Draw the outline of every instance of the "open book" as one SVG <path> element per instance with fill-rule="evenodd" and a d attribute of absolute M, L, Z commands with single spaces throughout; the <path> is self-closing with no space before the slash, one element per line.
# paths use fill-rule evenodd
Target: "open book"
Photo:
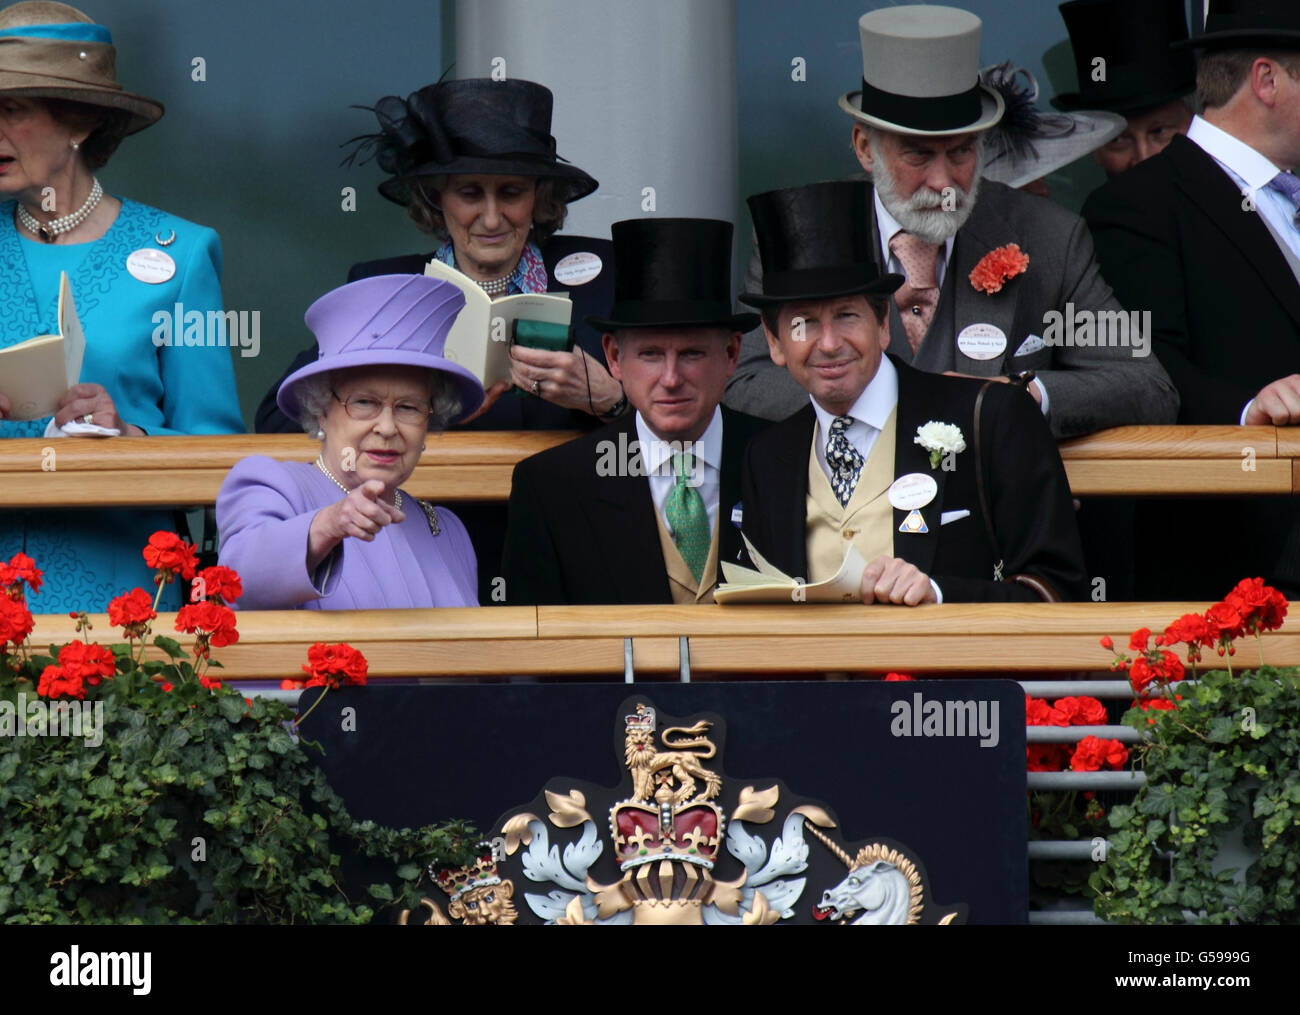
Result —
<path fill-rule="evenodd" d="M 465 295 L 466 305 L 458 315 L 445 343 L 444 356 L 472 372 L 486 388 L 500 381 L 510 381 L 509 347 L 512 335 L 512 326 L 517 321 L 539 322 L 567 334 L 572 314 L 572 304 L 567 294 L 516 294 L 492 300 L 470 277 L 434 258 L 425 266 L 425 276 L 455 283 Z"/>
<path fill-rule="evenodd" d="M 69 388 L 78 383 L 84 354 L 85 342 L 67 275 L 61 271 L 58 306 L 58 334 L 39 336 L 0 350 L 0 392 L 10 400 L 11 412 L 8 418 L 15 421 L 27 421 L 54 414 L 62 397 Z"/>
<path fill-rule="evenodd" d="M 851 542 L 839 571 L 831 578 L 815 583 L 804 583 L 786 575 L 763 558 L 742 533 L 747 552 L 758 571 L 726 562 L 721 563 L 725 582 L 718 584 L 713 593 L 717 604 L 810 602 L 831 603 L 861 602 L 861 579 L 867 563 Z"/>

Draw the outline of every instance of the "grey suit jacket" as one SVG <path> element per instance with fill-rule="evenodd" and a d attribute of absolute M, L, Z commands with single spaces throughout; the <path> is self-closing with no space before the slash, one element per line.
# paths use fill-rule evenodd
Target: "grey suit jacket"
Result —
<path fill-rule="evenodd" d="M 914 358 L 891 303 L 891 354 L 918 368 L 934 372 L 952 370 L 977 376 L 995 376 L 1033 369 L 1050 395 L 1048 425 L 1058 440 L 1118 425 L 1175 423 L 1179 405 L 1176 389 L 1146 343 L 1148 355 L 1138 358 L 1133 347 L 1048 345 L 1026 355 L 1014 355 L 1029 336 L 1045 337 L 1048 311 L 1059 311 L 1123 311 L 1095 264 L 1091 235 L 1082 219 L 1049 201 L 985 179 L 970 218 L 957 234 L 931 327 Z M 745 336 L 739 367 L 730 382 L 723 402 L 732 408 L 766 418 L 781 419 L 807 405 L 807 395 L 784 370 L 771 362 L 761 326 Z M 1013 242 L 1030 258 L 1026 272 L 1006 282 L 1000 293 L 990 295 L 976 290 L 968 280 L 972 269 L 989 251 Z M 973 360 L 956 347 L 956 334 L 974 322 L 999 326 L 1009 340 L 1002 356 L 988 360 Z M 761 264 L 756 246 L 746 277 L 746 291 L 761 292 Z M 873 213 L 874 252 L 880 249 L 879 237 Z"/>

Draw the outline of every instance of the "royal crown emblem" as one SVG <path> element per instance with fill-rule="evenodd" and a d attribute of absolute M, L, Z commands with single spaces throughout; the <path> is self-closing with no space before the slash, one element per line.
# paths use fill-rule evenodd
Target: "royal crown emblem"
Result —
<path fill-rule="evenodd" d="M 777 780 L 725 780 L 718 770 L 726 727 L 719 716 L 697 716 L 679 724 L 666 723 L 648 700 L 633 697 L 620 710 L 625 783 L 616 790 L 554 778 L 532 804 L 507 813 L 472 865 L 436 873 L 435 879 L 448 897 L 448 916 L 467 923 L 766 925 L 796 923 L 832 925 L 965 923 L 967 906 L 934 904 L 920 860 L 903 844 L 882 837 L 854 846 L 839 842 L 837 821 L 825 805 L 796 796 Z M 518 912 L 513 905 L 516 883 L 541 885 L 543 892 L 525 892 Z M 450 924 L 435 902 L 425 898 L 429 924 Z M 609 816 L 598 823 L 592 812 Z"/>

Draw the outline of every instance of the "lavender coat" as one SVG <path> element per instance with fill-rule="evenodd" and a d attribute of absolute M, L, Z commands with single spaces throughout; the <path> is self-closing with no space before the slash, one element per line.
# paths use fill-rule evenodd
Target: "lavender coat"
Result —
<path fill-rule="evenodd" d="M 440 533 L 433 536 L 425 513 L 404 493 L 405 522 L 385 526 L 372 542 L 346 537 L 312 576 L 306 566 L 308 530 L 316 512 L 342 498 L 343 492 L 312 464 L 275 461 L 267 456 L 253 456 L 240 461 L 224 480 L 215 505 L 221 540 L 219 562 L 241 574 L 244 593 L 236 606 L 243 609 L 356 609 L 478 606 L 475 553 L 462 522 L 446 508 L 436 509 Z"/>

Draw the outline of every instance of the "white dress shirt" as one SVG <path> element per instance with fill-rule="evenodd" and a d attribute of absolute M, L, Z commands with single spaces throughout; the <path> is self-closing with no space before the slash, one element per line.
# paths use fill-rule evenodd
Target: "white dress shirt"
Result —
<path fill-rule="evenodd" d="M 1249 195 L 1257 213 L 1263 217 L 1277 237 L 1281 237 L 1295 256 L 1300 257 L 1300 231 L 1294 223 L 1295 208 L 1285 195 L 1267 186 L 1281 170 L 1266 157 L 1246 143 L 1197 115 L 1193 119 L 1186 136 L 1206 152 L 1234 182 L 1244 199 Z M 1239 421 L 1244 425 L 1246 415 L 1253 404 L 1253 398 L 1242 410 Z"/>
<path fill-rule="evenodd" d="M 862 456 L 865 462 L 898 402 L 898 378 L 896 369 L 887 357 L 883 357 L 875 375 L 846 414 L 852 421 L 845 431 L 848 441 Z M 822 470 L 833 485 L 832 471 L 827 461 L 826 446 L 830 438 L 831 426 L 837 416 L 827 411 L 814 399 L 810 399 L 819 425 L 815 443 L 817 459 Z M 942 591 L 931 577 L 930 582 L 938 603 L 943 603 Z"/>
<path fill-rule="evenodd" d="M 882 264 L 886 265 L 886 272 L 906 275 L 899 260 L 889 248 L 889 243 L 895 234 L 905 230 L 883 205 L 878 192 L 873 189 L 873 198 L 881 244 Z M 956 236 L 949 236 L 936 254 L 935 278 L 937 287 L 942 288 L 947 262 L 951 257 Z M 1048 392 L 1037 376 L 1031 383 L 1038 388 L 1040 396 L 1040 408 L 1044 417 L 1048 416 L 1050 402 Z"/>
<path fill-rule="evenodd" d="M 668 532 L 673 535 L 672 527 L 664 513 L 666 500 L 676 481 L 673 466 L 673 453 L 688 452 L 694 456 L 693 469 L 685 481 L 699 491 L 707 511 L 710 534 L 715 532 L 719 510 L 723 423 L 720 409 L 716 407 L 712 419 L 701 437 L 696 442 L 666 442 L 654 435 L 638 411 L 634 417 L 641 458 L 646 471 L 653 503 Z"/>

